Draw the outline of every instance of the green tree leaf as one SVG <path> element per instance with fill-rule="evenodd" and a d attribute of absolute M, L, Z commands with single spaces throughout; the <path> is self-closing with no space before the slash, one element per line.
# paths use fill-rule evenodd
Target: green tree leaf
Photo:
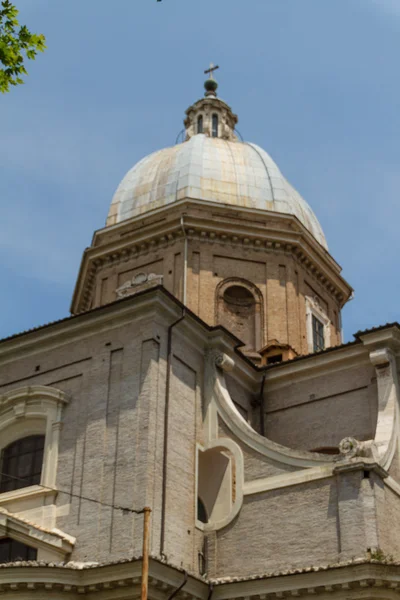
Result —
<path fill-rule="evenodd" d="M 14 4 L 9 0 L 1 0 L 0 5 L 0 92 L 3 93 L 10 91 L 11 87 L 25 83 L 21 76 L 28 74 L 25 65 L 25 60 L 31 60 L 35 59 L 38 52 L 43 52 L 46 48 L 44 35 L 31 33 L 25 24 L 20 26 L 18 19 L 18 10 Z"/>

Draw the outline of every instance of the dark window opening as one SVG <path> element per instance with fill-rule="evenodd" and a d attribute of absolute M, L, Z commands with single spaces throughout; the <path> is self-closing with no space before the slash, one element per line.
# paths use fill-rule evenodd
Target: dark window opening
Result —
<path fill-rule="evenodd" d="M 197 120 L 197 133 L 199 134 L 203 133 L 203 117 L 204 116 L 200 115 Z"/>
<path fill-rule="evenodd" d="M 314 353 L 325 349 L 324 328 L 324 324 L 312 314 L 312 320 L 313 342 L 313 347 Z"/>
<path fill-rule="evenodd" d="M 218 116 L 217 114 L 213 114 L 212 117 L 212 137 L 218 137 Z"/>
<path fill-rule="evenodd" d="M 42 468 L 44 447 L 45 436 L 41 435 L 36 435 L 23 438 L 12 443 L 3 449 L 1 460 L 1 468 L 0 491 L 1 493 L 23 488 L 28 486 L 40 484 Z"/>
<path fill-rule="evenodd" d="M 13 539 L 9 538 L 0 539 L 0 564 L 1 564 L 19 561 L 35 561 L 37 558 L 37 549 L 33 548 Z"/>
<path fill-rule="evenodd" d="M 267 364 L 272 364 L 282 362 L 283 357 L 282 354 L 276 354 L 278 355 L 274 355 L 267 358 Z"/>
<path fill-rule="evenodd" d="M 206 509 L 204 504 L 202 500 L 198 496 L 197 509 L 197 519 L 203 523 L 207 523 L 208 522 L 208 518 Z"/>
<path fill-rule="evenodd" d="M 224 302 L 228 305 L 232 312 L 241 311 L 241 309 L 253 309 L 255 303 L 255 299 L 252 293 L 246 288 L 242 286 L 237 285 L 233 285 L 225 290 L 224 295 Z"/>

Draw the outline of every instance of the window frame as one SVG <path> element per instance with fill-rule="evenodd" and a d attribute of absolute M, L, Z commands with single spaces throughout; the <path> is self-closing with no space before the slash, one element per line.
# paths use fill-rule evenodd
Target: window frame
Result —
<path fill-rule="evenodd" d="M 45 437 L 44 433 L 26 436 L 19 438 L 2 449 L 0 456 L 0 494 L 40 484 L 41 476 L 43 465 Z M 29 474 L 22 476 L 20 472 L 21 464 L 26 456 L 30 456 Z M 27 449 L 28 439 L 32 447 Z M 38 464 L 40 459 L 40 470 Z M 3 489 L 8 487 L 11 489 Z"/>
<path fill-rule="evenodd" d="M 323 325 L 324 350 L 330 347 L 331 331 L 331 321 L 321 306 L 318 297 L 306 296 L 306 317 L 307 337 L 308 351 L 311 353 L 319 352 L 322 350 L 314 350 L 314 336 L 313 317 Z"/>
<path fill-rule="evenodd" d="M 211 137 L 216 138 L 218 138 L 219 130 L 219 117 L 217 113 L 212 113 L 211 118 Z M 214 126 L 214 118 L 216 122 L 216 129 Z"/>
<path fill-rule="evenodd" d="M 202 114 L 201 114 L 199 115 L 198 115 L 196 123 L 196 133 L 199 134 L 203 134 L 204 132 L 204 119 Z M 201 122 L 201 129 L 200 131 L 199 125 Z"/>
<path fill-rule="evenodd" d="M 325 350 L 324 323 L 318 318 L 313 313 L 311 317 L 312 321 L 313 345 L 313 352 L 317 352 Z"/>
<path fill-rule="evenodd" d="M 0 493 L 0 507 L 12 501 L 19 499 L 23 500 L 27 495 L 38 496 L 53 495 L 56 482 L 59 440 L 60 436 L 62 413 L 64 407 L 69 401 L 68 396 L 63 392 L 55 388 L 44 386 L 25 386 L 7 392 L 0 397 L 0 456 L 6 447 L 20 439 L 34 435 L 45 435 L 41 477 L 39 485 L 32 485 L 10 491 Z M 41 486 L 46 486 L 47 490 Z"/>

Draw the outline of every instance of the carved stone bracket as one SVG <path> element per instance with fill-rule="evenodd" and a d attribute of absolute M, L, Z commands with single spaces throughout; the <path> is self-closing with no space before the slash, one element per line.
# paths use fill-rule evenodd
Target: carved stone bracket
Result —
<path fill-rule="evenodd" d="M 215 362 L 216 366 L 226 372 L 228 372 L 232 371 L 235 365 L 234 360 L 224 353 L 218 353 L 215 357 Z"/>
<path fill-rule="evenodd" d="M 374 453 L 375 445 L 373 440 L 364 441 L 364 442 L 358 440 L 352 437 L 346 437 L 339 443 L 340 459 L 351 459 L 357 457 L 374 458 Z"/>
<path fill-rule="evenodd" d="M 137 274 L 131 279 L 124 283 L 123 285 L 116 289 L 117 298 L 123 298 L 134 294 L 138 292 L 153 286 L 162 285 L 163 281 L 163 276 L 152 273 L 148 274 L 142 272 Z"/>

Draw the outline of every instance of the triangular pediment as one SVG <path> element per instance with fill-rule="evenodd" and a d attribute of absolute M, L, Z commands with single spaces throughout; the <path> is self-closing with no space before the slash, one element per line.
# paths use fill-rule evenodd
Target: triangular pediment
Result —
<path fill-rule="evenodd" d="M 74 538 L 57 529 L 48 530 L 29 521 L 0 507 L 0 539 L 5 537 L 10 538 L 37 549 L 45 552 L 47 558 L 53 555 L 54 559 L 59 561 L 63 560 L 72 552 L 75 542 Z"/>

